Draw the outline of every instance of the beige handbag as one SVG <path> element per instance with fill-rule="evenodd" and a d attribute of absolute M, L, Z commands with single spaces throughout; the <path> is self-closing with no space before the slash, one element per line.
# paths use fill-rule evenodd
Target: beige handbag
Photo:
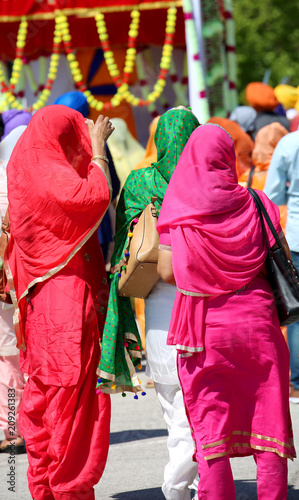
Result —
<path fill-rule="evenodd" d="M 146 298 L 159 279 L 157 271 L 159 236 L 156 228 L 157 222 L 157 212 L 154 203 L 157 198 L 153 197 L 150 204 L 145 208 L 133 230 L 133 235 L 130 240 L 130 245 L 128 250 L 130 255 L 125 268 L 121 272 L 121 277 L 119 278 L 118 289 L 120 296 Z"/>

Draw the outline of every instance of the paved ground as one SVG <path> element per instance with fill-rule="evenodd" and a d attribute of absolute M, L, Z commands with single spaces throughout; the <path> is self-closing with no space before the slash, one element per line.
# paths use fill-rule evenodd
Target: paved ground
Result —
<path fill-rule="evenodd" d="M 163 479 L 163 468 L 167 461 L 167 453 L 166 442 L 167 436 L 166 427 L 156 398 L 154 389 L 147 389 L 147 395 L 136 400 L 129 394 L 125 399 L 120 395 L 112 396 L 112 403 L 111 443 L 107 465 L 103 476 L 100 482 L 96 487 L 96 500 L 163 500 L 164 497 L 160 489 Z M 9 491 L 7 482 L 9 469 L 8 459 L 10 455 L 0 454 L 0 500 L 31 500 L 27 485 L 26 477 L 27 461 L 26 455 L 16 456 L 16 493 Z M 232 464 L 237 494 L 237 500 L 256 500 L 255 465 L 251 457 L 232 459 Z M 289 489 L 288 500 L 299 500 L 299 458 L 293 462 L 289 462 Z M 299 405 L 292 405 L 292 413 L 295 436 L 295 444 L 299 453 Z M 146 378 L 143 372 L 139 372 L 140 378 L 144 385 Z"/>

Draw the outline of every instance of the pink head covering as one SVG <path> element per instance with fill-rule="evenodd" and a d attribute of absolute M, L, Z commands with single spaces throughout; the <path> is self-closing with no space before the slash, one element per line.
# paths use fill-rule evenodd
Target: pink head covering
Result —
<path fill-rule="evenodd" d="M 183 152 L 168 186 L 159 217 L 157 227 L 159 234 L 170 231 L 172 249 L 174 274 L 178 288 L 202 294 L 213 295 L 235 291 L 251 281 L 259 273 L 266 257 L 261 226 L 254 202 L 248 191 L 238 184 L 236 170 L 234 144 L 228 133 L 218 125 L 207 124 L 196 129 L 192 134 Z M 194 262 L 199 263 L 195 267 Z"/>

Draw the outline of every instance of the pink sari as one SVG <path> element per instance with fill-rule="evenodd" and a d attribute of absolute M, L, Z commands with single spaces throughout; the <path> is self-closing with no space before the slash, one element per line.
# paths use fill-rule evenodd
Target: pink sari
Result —
<path fill-rule="evenodd" d="M 87 128 L 80 113 L 61 105 L 46 106 L 36 113 L 14 150 L 7 168 L 9 208 L 11 232 L 5 264 L 12 297 L 16 312 L 18 345 L 22 348 L 21 367 L 29 376 L 25 389 L 20 412 L 20 431 L 25 440 L 29 465 L 27 476 L 31 496 L 37 500 L 70 500 L 74 498 L 94 499 L 93 487 L 101 478 L 108 455 L 110 427 L 110 399 L 108 395 L 96 395 L 97 369 L 100 357 L 100 345 L 105 319 L 109 292 L 104 263 L 96 231 L 110 203 L 111 190 L 103 170 L 90 161 L 92 150 Z"/>
<path fill-rule="evenodd" d="M 272 292 L 263 271 L 266 249 L 256 208 L 248 191 L 237 183 L 233 142 L 228 134 L 218 126 L 209 124 L 194 130 L 183 152 L 166 192 L 158 223 L 161 245 L 171 245 L 174 275 L 178 289 L 173 311 L 167 344 L 176 345 L 179 351 L 178 366 L 186 406 L 197 447 L 207 460 L 227 455 L 238 456 L 253 454 L 255 450 L 271 451 L 282 457 L 295 457 L 289 412 L 288 393 L 289 353 L 281 332 Z M 277 231 L 280 232 L 279 209 L 259 191 Z M 270 245 L 274 244 L 273 238 L 268 234 Z"/>

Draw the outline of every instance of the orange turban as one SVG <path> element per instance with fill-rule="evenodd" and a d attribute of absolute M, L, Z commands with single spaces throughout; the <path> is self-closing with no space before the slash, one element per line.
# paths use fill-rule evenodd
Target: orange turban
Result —
<path fill-rule="evenodd" d="M 238 179 L 242 183 L 247 181 L 248 174 L 252 166 L 252 153 L 254 146 L 254 142 L 247 133 L 243 131 L 241 127 L 235 122 L 229 119 L 217 117 L 213 117 L 208 120 L 208 122 L 218 124 L 228 132 L 231 136 L 234 142 L 236 158 L 236 167 Z"/>
<path fill-rule="evenodd" d="M 253 107 L 257 112 L 264 111 L 273 111 L 279 104 L 274 92 L 274 89 L 270 86 L 261 82 L 252 82 L 247 85 L 246 90 L 246 99 L 249 105 Z"/>

